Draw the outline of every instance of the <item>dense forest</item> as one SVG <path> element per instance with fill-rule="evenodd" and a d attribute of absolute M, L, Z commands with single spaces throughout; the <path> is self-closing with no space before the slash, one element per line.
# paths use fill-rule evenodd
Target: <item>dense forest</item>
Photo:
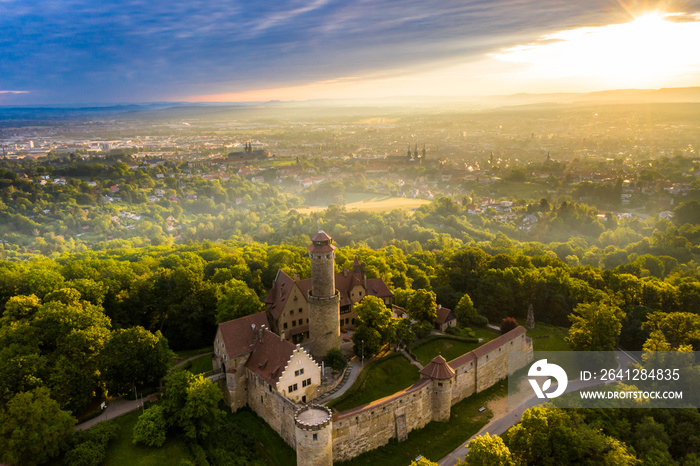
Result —
<path fill-rule="evenodd" d="M 436 303 L 454 310 L 463 325 L 500 324 L 505 317 L 524 319 L 531 304 L 537 321 L 571 328 L 571 344 L 579 349 L 608 349 L 618 343 L 628 349 L 700 349 L 700 250 L 700 204 L 690 196 L 675 208 L 673 219 L 599 217 L 595 207 L 570 200 L 531 199 L 513 204 L 516 211 L 539 218 L 532 231 L 524 232 L 485 214 L 471 215 L 467 207 L 472 198 L 439 197 L 414 211 L 352 212 L 337 204 L 311 215 L 295 211 L 303 199 L 283 194 L 270 184 L 250 182 L 237 176 L 181 179 L 171 175 L 181 170 L 175 165 L 131 170 L 121 161 L 106 165 L 64 160 L 52 167 L 28 163 L 22 172 L 0 170 L 0 237 L 0 311 L 0 416 L 4 421 L 0 438 L 4 442 L 20 431 L 13 420 L 22 412 L 45 413 L 46 442 L 40 446 L 55 454 L 62 448 L 76 418 L 105 394 L 126 394 L 135 386 L 155 385 L 166 373 L 171 351 L 210 346 L 218 322 L 258 312 L 278 270 L 310 276 L 306 247 L 311 233 L 324 228 L 338 244 L 336 268 L 350 267 L 357 256 L 368 278 L 380 277 L 390 286 L 396 304 L 412 310 L 412 303 L 429 294 Z M 659 459 L 689 463 L 697 448 L 678 450 L 679 413 L 652 412 L 612 423 L 590 411 L 556 421 L 568 425 L 601 425 L 606 434 L 643 452 L 645 438 L 630 434 L 631 425 L 667 432 Z M 71 175 L 65 184 L 35 182 L 50 171 L 52 176 Z M 586 333 L 599 329 L 615 329 L 606 341 L 590 339 Z M 120 186 L 121 204 L 104 201 L 111 186 Z M 681 421 L 688 426 L 700 426 L 696 410 Z M 208 393 L 201 381 L 179 380 L 182 393 L 190 383 Z M 151 203 L 145 192 L 162 188 L 164 195 Z M 308 195 L 316 195 L 333 187 L 319 184 Z M 516 434 L 506 438 L 508 446 L 515 450 Z M 528 465 L 541 459 L 527 458 Z"/>

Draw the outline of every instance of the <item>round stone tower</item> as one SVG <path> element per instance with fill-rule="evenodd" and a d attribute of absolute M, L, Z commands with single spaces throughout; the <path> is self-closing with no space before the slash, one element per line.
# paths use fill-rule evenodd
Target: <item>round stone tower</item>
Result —
<path fill-rule="evenodd" d="M 420 372 L 422 378 L 430 378 L 432 381 L 432 420 L 437 421 L 445 421 L 449 420 L 451 407 L 452 395 L 452 388 L 455 372 L 441 355 L 438 355 L 427 365 Z"/>
<path fill-rule="evenodd" d="M 332 446 L 332 414 L 329 408 L 318 405 L 309 405 L 301 408 L 295 413 L 295 428 L 297 463 L 298 466 L 332 466 L 333 461 Z"/>
<path fill-rule="evenodd" d="M 309 322 L 309 351 L 317 361 L 321 360 L 329 350 L 340 346 L 339 294 L 335 287 L 334 254 L 335 247 L 332 243 L 332 238 L 323 231 L 319 231 L 312 239 L 312 244 L 308 247 L 311 266 L 311 287 L 308 298 Z"/>

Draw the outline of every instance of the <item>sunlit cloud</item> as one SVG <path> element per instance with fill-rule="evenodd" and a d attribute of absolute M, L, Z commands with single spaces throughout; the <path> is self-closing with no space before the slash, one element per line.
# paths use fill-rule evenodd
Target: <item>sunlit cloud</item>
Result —
<path fill-rule="evenodd" d="M 586 27 L 562 31 L 547 35 L 533 44 L 516 46 L 493 55 L 496 59 L 521 66 L 515 76 L 530 80 L 570 80 L 575 82 L 582 79 L 601 86 L 620 87 L 699 85 L 700 61 L 700 23 L 698 16 L 666 15 L 658 13 L 648 13 L 630 22 L 599 27 Z"/>
<path fill-rule="evenodd" d="M 14 90 L 0 90 L 0 94 L 25 94 L 29 92 L 30 91 Z"/>

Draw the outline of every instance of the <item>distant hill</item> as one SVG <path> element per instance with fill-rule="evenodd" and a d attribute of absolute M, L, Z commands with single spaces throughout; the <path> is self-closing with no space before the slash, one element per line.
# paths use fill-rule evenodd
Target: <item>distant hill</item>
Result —
<path fill-rule="evenodd" d="M 201 103 L 167 102 L 96 106 L 30 106 L 20 107 L 0 106 L 0 125 L 24 120 L 26 124 L 31 121 L 58 121 L 88 119 L 181 120 L 207 120 L 212 121 L 253 119 L 346 117 L 358 115 L 400 113 L 415 114 L 416 109 L 428 112 L 461 111 L 476 111 L 500 108 L 527 108 L 552 106 L 621 105 L 684 103 L 689 104 L 700 103 L 700 86 L 685 88 L 635 89 L 610 90 L 586 93 L 551 93 L 537 94 L 523 93 L 508 95 L 449 97 L 402 96 L 374 99 L 320 100 L 283 102 Z"/>
<path fill-rule="evenodd" d="M 489 102 L 495 104 L 502 104 L 518 105 L 550 102 L 555 103 L 677 103 L 700 102 L 700 87 L 688 87 L 683 88 L 641 89 L 633 89 L 611 90 L 586 93 L 556 93 L 534 94 L 523 93 L 511 95 L 496 95 L 483 98 L 483 102 Z"/>

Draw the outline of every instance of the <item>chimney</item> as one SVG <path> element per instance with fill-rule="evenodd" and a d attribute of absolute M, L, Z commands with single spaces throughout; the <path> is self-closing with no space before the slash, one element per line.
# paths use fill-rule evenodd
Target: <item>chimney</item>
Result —
<path fill-rule="evenodd" d="M 441 304 L 438 304 L 437 308 L 439 311 L 442 307 Z"/>
<path fill-rule="evenodd" d="M 298 272 L 299 271 L 294 271 L 293 273 L 293 277 L 295 281 L 299 281 L 300 280 L 300 276 Z"/>
<path fill-rule="evenodd" d="M 343 276 L 346 277 L 347 277 L 348 270 L 346 269 L 348 268 L 343 267 Z"/>

